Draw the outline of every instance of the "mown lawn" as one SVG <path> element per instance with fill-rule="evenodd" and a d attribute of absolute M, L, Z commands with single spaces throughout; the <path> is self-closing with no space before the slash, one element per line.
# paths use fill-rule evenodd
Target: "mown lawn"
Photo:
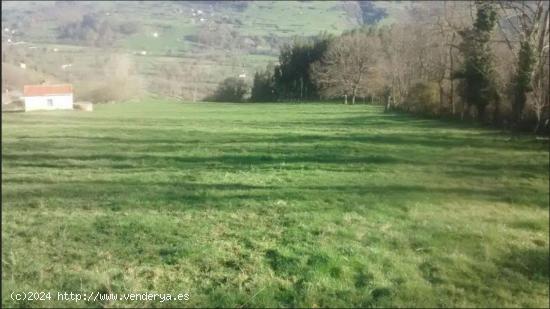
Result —
<path fill-rule="evenodd" d="M 2 114 L 2 306 L 229 306 L 311 307 L 334 306 L 482 306 L 549 307 L 549 160 L 548 143 L 529 135 L 511 135 L 477 127 L 382 112 L 379 106 L 320 104 L 184 104 L 154 101 L 96 106 L 95 112 L 50 112 Z M 10 293 L 28 291 L 190 293 L 188 302 L 47 302 L 11 301 Z"/>

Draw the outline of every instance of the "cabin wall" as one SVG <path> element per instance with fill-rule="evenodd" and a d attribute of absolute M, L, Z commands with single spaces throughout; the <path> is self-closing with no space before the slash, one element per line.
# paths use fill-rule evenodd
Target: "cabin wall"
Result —
<path fill-rule="evenodd" d="M 24 100 L 25 111 L 42 110 L 60 110 L 73 109 L 73 95 L 71 94 L 69 95 L 61 95 L 43 96 L 39 96 L 25 97 Z"/>

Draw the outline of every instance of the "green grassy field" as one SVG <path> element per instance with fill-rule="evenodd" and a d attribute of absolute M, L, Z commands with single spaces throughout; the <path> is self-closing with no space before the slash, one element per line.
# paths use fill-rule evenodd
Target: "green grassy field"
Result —
<path fill-rule="evenodd" d="M 508 135 L 492 130 L 383 112 L 378 106 L 321 104 L 183 104 L 155 101 L 96 106 L 95 112 L 50 112 L 2 114 L 2 306 L 228 306 L 312 307 L 331 306 L 465 306 L 548 307 L 549 261 L 549 185 L 548 144 L 529 136 Z M 27 291 L 189 293 L 188 302 L 56 302 L 11 301 L 10 293 Z"/>

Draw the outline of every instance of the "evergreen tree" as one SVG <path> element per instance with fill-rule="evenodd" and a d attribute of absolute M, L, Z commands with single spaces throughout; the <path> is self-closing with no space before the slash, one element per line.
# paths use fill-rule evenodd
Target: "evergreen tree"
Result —
<path fill-rule="evenodd" d="M 310 74 L 310 68 L 311 64 L 321 59 L 328 47 L 332 37 L 325 32 L 314 38 L 302 39 L 295 38 L 292 44 L 287 44 L 282 47 L 279 58 L 279 65 L 275 68 L 273 73 L 276 91 L 280 99 L 286 100 L 299 99 L 297 100 L 317 99 L 319 96 L 319 91 Z"/>
<path fill-rule="evenodd" d="M 257 72 L 254 77 L 252 90 L 251 91 L 251 96 L 250 100 L 253 102 L 272 102 L 277 100 L 277 97 L 275 85 L 273 73 L 275 68 L 270 64 L 265 71 Z"/>
<path fill-rule="evenodd" d="M 514 82 L 515 82 L 515 94 L 513 108 L 513 112 L 516 123 L 520 120 L 527 98 L 527 93 L 532 90 L 531 83 L 531 78 L 535 62 L 535 56 L 532 47 L 528 42 L 524 41 L 520 45 L 517 70 Z"/>
<path fill-rule="evenodd" d="M 466 112 L 472 104 L 477 108 L 478 116 L 481 120 L 485 120 L 485 111 L 488 104 L 492 102 L 498 101 L 497 91 L 494 76 L 495 72 L 493 54 L 489 44 L 491 33 L 495 26 L 497 17 L 496 10 L 493 3 L 489 2 L 476 2 L 477 10 L 477 14 L 475 22 L 472 28 L 465 30 L 460 33 L 462 37 L 462 41 L 460 49 L 464 56 L 464 62 L 462 68 L 454 74 L 456 78 L 460 78 L 462 84 L 460 94 L 466 105 Z"/>

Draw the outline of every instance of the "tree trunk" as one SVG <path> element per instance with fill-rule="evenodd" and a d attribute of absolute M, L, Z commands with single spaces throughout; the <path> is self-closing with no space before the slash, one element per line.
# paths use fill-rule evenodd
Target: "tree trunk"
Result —
<path fill-rule="evenodd" d="M 347 98 L 347 94 L 345 94 L 344 97 L 344 104 L 348 105 L 346 104 L 348 104 Z"/>
<path fill-rule="evenodd" d="M 441 79 L 438 81 L 439 91 L 439 98 L 440 102 L 439 113 L 442 114 L 443 110 L 444 94 L 443 83 L 443 79 Z"/>
<path fill-rule="evenodd" d="M 515 100 L 513 107 L 514 120 L 517 125 L 521 122 L 522 116 L 523 111 L 526 99 L 526 94 L 520 90 L 516 89 Z"/>
<path fill-rule="evenodd" d="M 450 88 L 449 100 L 451 107 L 451 112 L 453 116 L 456 114 L 456 109 L 454 99 L 454 80 L 451 79 L 450 82 L 451 83 Z"/>
<path fill-rule="evenodd" d="M 498 125 L 500 124 L 500 99 L 498 98 L 496 98 L 494 104 L 495 102 L 495 108 L 493 112 L 493 122 Z"/>
<path fill-rule="evenodd" d="M 485 115 L 486 107 L 485 105 L 481 105 L 477 107 L 478 113 L 478 117 L 481 123 L 485 123 Z"/>
<path fill-rule="evenodd" d="M 469 104 L 468 104 L 464 102 L 463 103 L 463 107 L 461 113 L 461 120 L 464 120 L 465 115 L 469 114 Z"/>
<path fill-rule="evenodd" d="M 452 113 L 453 116 L 456 112 L 455 108 L 454 97 L 454 80 L 452 79 L 452 75 L 454 71 L 454 61 L 453 52 L 452 54 L 453 46 L 449 47 L 450 63 L 450 72 L 451 76 L 450 81 L 450 93 L 449 97 Z M 452 40 L 454 41 L 455 35 L 453 32 L 453 36 Z"/>
<path fill-rule="evenodd" d="M 537 119 L 536 125 L 534 129 L 534 133 L 538 133 L 540 126 L 540 119 L 538 116 Z"/>
<path fill-rule="evenodd" d="M 303 79 L 301 76 L 300 81 L 300 100 L 304 101 L 303 100 Z"/>
<path fill-rule="evenodd" d="M 541 108 L 537 108 L 535 109 L 536 121 L 536 127 L 535 125 L 534 133 L 538 133 L 539 129 L 540 129 L 542 112 Z"/>

